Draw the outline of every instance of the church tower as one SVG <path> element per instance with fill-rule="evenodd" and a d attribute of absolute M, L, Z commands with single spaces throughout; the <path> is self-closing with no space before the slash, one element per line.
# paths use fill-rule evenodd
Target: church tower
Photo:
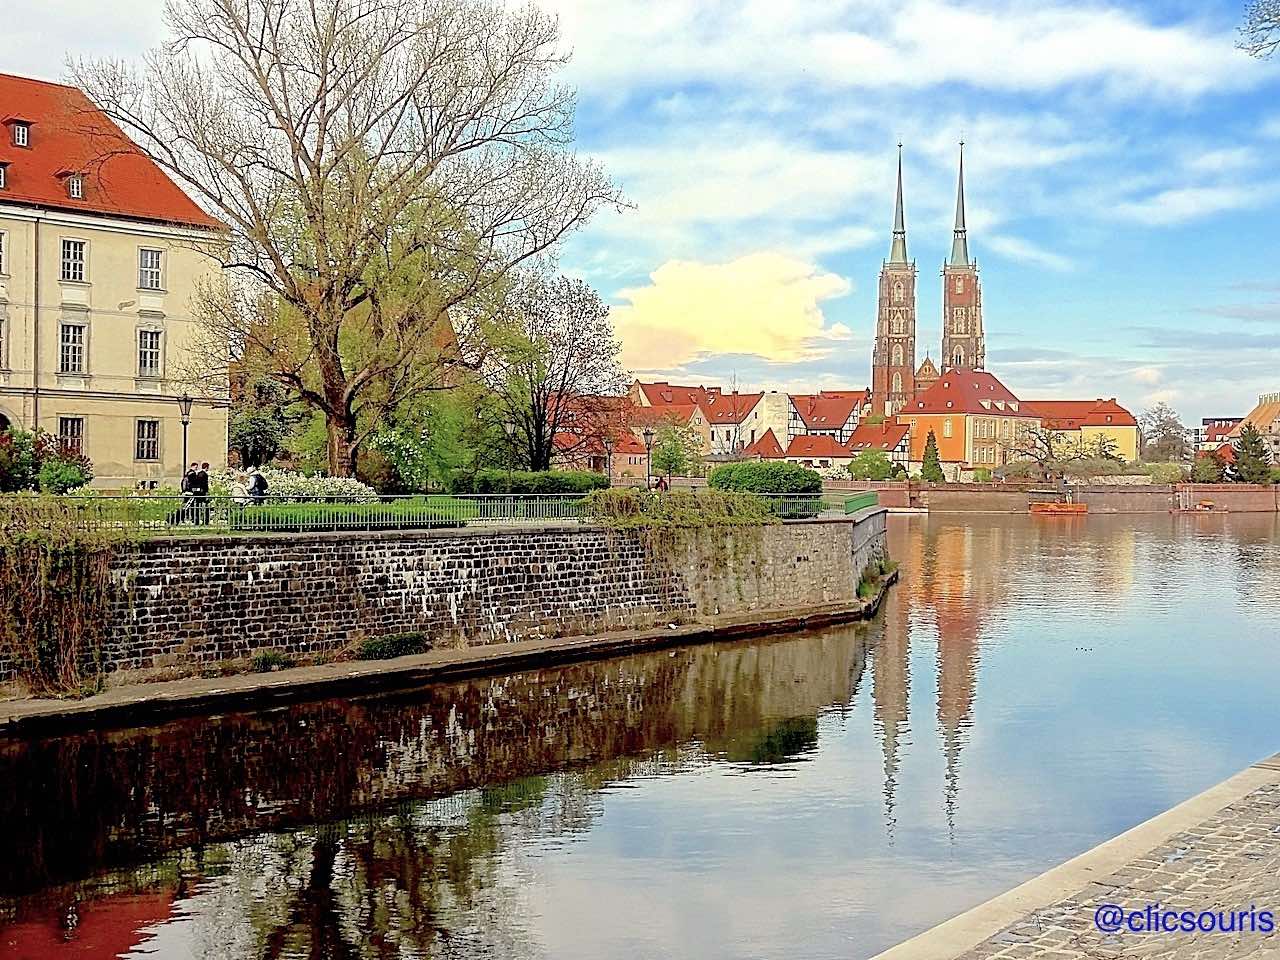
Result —
<path fill-rule="evenodd" d="M 943 302 L 942 372 L 955 368 L 985 369 L 985 339 L 983 327 L 981 290 L 977 263 L 969 255 L 965 222 L 963 140 L 960 144 L 960 158 L 956 213 L 951 255 L 942 268 Z"/>
<path fill-rule="evenodd" d="M 876 330 L 872 362 L 872 413 L 887 416 L 895 415 L 914 395 L 916 312 L 916 264 L 907 258 L 902 175 L 902 144 L 899 143 L 896 199 L 892 242 L 889 257 L 882 265 L 879 282 Z"/>

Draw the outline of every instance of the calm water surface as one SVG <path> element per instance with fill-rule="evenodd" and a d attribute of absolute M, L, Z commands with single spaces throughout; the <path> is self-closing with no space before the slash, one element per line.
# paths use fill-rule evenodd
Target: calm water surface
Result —
<path fill-rule="evenodd" d="M 865 958 L 1106 839 L 1280 749 L 1280 520 L 1263 516 L 1034 519 L 1023 517 L 892 517 L 889 544 L 903 571 L 879 618 L 868 626 L 735 644 L 703 646 L 360 699 L 0 747 L 0 958 L 446 958 Z"/>

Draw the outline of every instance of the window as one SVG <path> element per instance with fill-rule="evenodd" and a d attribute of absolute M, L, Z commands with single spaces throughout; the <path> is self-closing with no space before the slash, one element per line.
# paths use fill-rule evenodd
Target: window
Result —
<path fill-rule="evenodd" d="M 952 366 L 955 367 L 962 367 L 964 364 L 964 352 L 963 347 L 957 345 L 953 353 Z"/>
<path fill-rule="evenodd" d="M 77 323 L 62 323 L 60 334 L 59 373 L 70 374 L 81 374 L 85 372 L 85 326 Z"/>
<path fill-rule="evenodd" d="M 964 293 L 964 277 L 955 277 L 954 289 L 957 294 Z"/>
<path fill-rule="evenodd" d="M 7 164 L 0 163 L 0 189 L 6 188 L 7 184 Z"/>
<path fill-rule="evenodd" d="M 67 450 L 76 454 L 83 454 L 84 424 L 84 417 L 74 416 L 60 416 L 58 422 L 58 437 L 60 445 Z"/>
<path fill-rule="evenodd" d="M 944 419 L 943 428 L 943 436 L 948 438 L 952 436 L 952 422 L 951 418 Z"/>
<path fill-rule="evenodd" d="M 7 236 L 4 231 L 0 231 L 0 275 L 6 274 L 6 242 Z M 4 167 L 0 167 L 1 172 Z"/>
<path fill-rule="evenodd" d="M 12 128 L 12 138 L 14 146 L 24 147 L 28 147 L 30 142 L 29 129 L 29 124 L 21 122 L 14 122 Z"/>
<path fill-rule="evenodd" d="M 161 373 L 161 352 L 162 332 L 158 330 L 138 330 L 138 377 L 159 377 Z"/>
<path fill-rule="evenodd" d="M 84 282 L 86 278 L 86 242 L 82 240 L 67 239 L 63 238 L 61 248 L 62 252 L 61 263 L 61 280 L 69 282 Z"/>
<path fill-rule="evenodd" d="M 141 247 L 139 251 L 139 278 L 138 285 L 140 289 L 151 290 L 157 290 L 162 289 L 162 250 Z"/>
<path fill-rule="evenodd" d="M 895 366 L 902 366 L 903 360 L 903 350 L 901 344 L 895 344 L 892 353 L 892 364 Z"/>
<path fill-rule="evenodd" d="M 893 288 L 893 298 L 895 302 L 901 302 L 904 298 L 904 287 L 902 281 L 896 281 Z"/>
<path fill-rule="evenodd" d="M 74 174 L 67 177 L 67 186 L 68 196 L 73 199 L 83 199 L 83 177 L 78 174 Z"/>
<path fill-rule="evenodd" d="M 153 461 L 159 459 L 159 435 L 160 421 L 153 419 L 139 419 L 136 423 L 135 459 L 141 461 Z"/>
<path fill-rule="evenodd" d="M 898 394 L 902 392 L 902 382 L 901 373 L 895 372 L 893 376 L 892 385 L 892 392 Z"/>
<path fill-rule="evenodd" d="M 6 354 L 6 344 L 5 340 L 6 334 L 6 315 L 3 310 L 0 310 L 0 370 L 7 369 L 5 360 Z M 0 430 L 4 426 L 0 423 Z"/>

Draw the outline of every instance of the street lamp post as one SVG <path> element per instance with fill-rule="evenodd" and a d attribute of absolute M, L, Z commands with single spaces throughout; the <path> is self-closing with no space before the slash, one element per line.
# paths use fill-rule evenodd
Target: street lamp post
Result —
<path fill-rule="evenodd" d="M 612 484 L 612 457 L 615 446 L 615 441 L 613 437 L 607 436 L 602 440 L 606 455 L 606 477 Z"/>
<path fill-rule="evenodd" d="M 651 455 L 654 437 L 654 430 L 650 427 L 646 427 L 642 433 L 646 451 L 646 490 L 651 489 Z"/>
<path fill-rule="evenodd" d="M 512 420 L 507 420 L 503 422 L 503 428 L 508 441 L 508 488 L 507 493 L 511 494 L 511 488 L 513 472 L 514 440 L 517 428 L 517 424 Z"/>
<path fill-rule="evenodd" d="M 182 457 L 180 465 L 179 476 L 186 470 L 188 451 L 188 431 L 193 399 L 186 391 L 177 400 L 179 406 L 182 426 Z"/>

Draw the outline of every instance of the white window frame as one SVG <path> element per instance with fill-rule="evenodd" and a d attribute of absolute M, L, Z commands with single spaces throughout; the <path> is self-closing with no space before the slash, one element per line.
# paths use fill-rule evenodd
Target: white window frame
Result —
<path fill-rule="evenodd" d="M 84 198 L 83 179 L 82 175 L 78 174 L 70 174 L 67 179 L 67 189 L 69 198 L 80 200 Z"/>
<path fill-rule="evenodd" d="M 0 163 L 0 189 L 7 189 L 7 163 Z"/>
<path fill-rule="evenodd" d="M 7 231 L 0 230 L 0 276 L 4 276 L 8 273 L 6 269 L 7 263 L 8 239 Z"/>
<path fill-rule="evenodd" d="M 12 126 L 12 141 L 14 146 L 29 148 L 30 144 L 30 124 L 21 122 L 14 122 Z"/>
<path fill-rule="evenodd" d="M 88 368 L 88 327 L 86 323 L 71 321 L 64 319 L 59 323 L 58 357 L 58 375 L 81 376 L 86 375 Z M 67 369 L 65 361 L 67 357 L 67 351 L 69 346 L 78 348 L 78 369 Z M 65 337 L 66 331 L 71 328 L 79 330 L 79 338 L 78 343 L 68 344 Z"/>
<path fill-rule="evenodd" d="M 138 462 L 159 462 L 161 458 L 162 421 L 158 418 L 139 418 L 135 420 L 135 431 L 134 438 L 135 442 L 134 459 Z M 143 441 L 154 445 L 154 456 L 141 456 Z M 142 433 L 143 424 L 154 425 L 154 436 L 143 438 Z"/>
<path fill-rule="evenodd" d="M 164 258 L 162 249 L 151 247 L 139 247 L 138 252 L 138 290 L 164 291 Z M 145 260 L 148 254 L 154 254 L 155 258 L 154 266 L 147 264 Z M 145 282 L 153 279 L 154 283 Z"/>
<path fill-rule="evenodd" d="M 137 377 L 143 379 L 158 379 L 162 377 L 164 364 L 164 331 L 158 327 L 150 326 L 141 326 L 136 329 L 136 365 Z M 156 339 L 154 348 L 148 347 L 145 349 L 150 352 L 154 349 L 155 359 L 155 365 L 151 368 L 144 367 L 143 360 L 144 349 L 143 341 L 144 335 L 154 335 Z"/>
<path fill-rule="evenodd" d="M 60 247 L 60 271 L 59 276 L 60 282 L 73 283 L 89 283 L 89 241 L 75 237 L 62 237 Z M 79 277 L 69 276 L 67 269 L 69 265 L 74 266 L 77 261 L 68 257 L 69 245 L 78 244 L 81 256 L 79 263 Z"/>
<path fill-rule="evenodd" d="M 7 361 L 8 343 L 8 321 L 7 306 L 4 304 L 0 304 L 0 371 L 9 369 Z"/>
<path fill-rule="evenodd" d="M 57 438 L 60 446 L 66 446 L 83 455 L 84 451 L 86 418 L 82 415 L 68 414 L 58 416 L 58 433 Z M 68 442 L 68 438 L 64 431 L 64 425 L 72 422 L 79 422 L 78 434 L 70 439 L 75 440 L 74 444 Z"/>

